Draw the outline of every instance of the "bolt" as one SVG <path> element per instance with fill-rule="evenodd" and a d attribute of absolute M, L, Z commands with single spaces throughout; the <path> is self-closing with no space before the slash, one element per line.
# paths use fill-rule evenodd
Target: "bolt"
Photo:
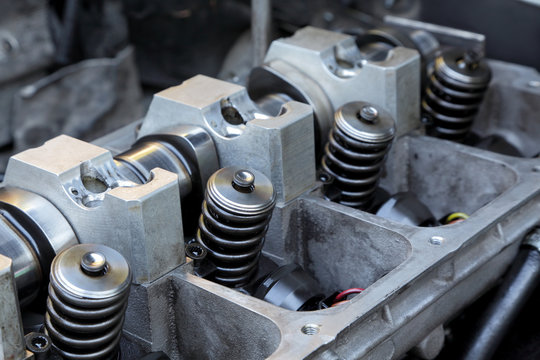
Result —
<path fill-rule="evenodd" d="M 362 107 L 362 108 L 359 114 L 360 119 L 363 120 L 367 121 L 371 123 L 375 122 L 375 121 L 378 117 L 378 111 L 375 107 L 367 105 L 367 106 Z"/>
<path fill-rule="evenodd" d="M 34 360 L 43 360 L 48 359 L 49 351 L 51 347 L 51 340 L 48 335 L 42 333 L 32 332 L 25 335 L 25 342 L 27 350 L 31 351 L 34 355 Z"/>
<path fill-rule="evenodd" d="M 86 272 L 92 274 L 98 274 L 105 270 L 107 264 L 105 256 L 101 253 L 97 252 L 88 252 L 83 255 L 81 262 L 81 268 Z"/>
<path fill-rule="evenodd" d="M 253 191 L 255 177 L 253 173 L 247 170 L 239 170 L 234 174 L 233 181 L 233 186 L 238 189 L 239 188 L 243 190 L 249 190 L 249 192 Z"/>
<path fill-rule="evenodd" d="M 432 236 L 429 241 L 431 245 L 442 245 L 445 240 L 444 237 L 440 236 Z"/>

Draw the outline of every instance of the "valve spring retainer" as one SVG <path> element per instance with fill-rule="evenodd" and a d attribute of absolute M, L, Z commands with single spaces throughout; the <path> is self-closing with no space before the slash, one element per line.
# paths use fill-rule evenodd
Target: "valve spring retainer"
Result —
<path fill-rule="evenodd" d="M 128 264 L 121 254 L 107 246 L 95 244 L 80 244 L 72 247 L 58 254 L 52 262 L 49 289 L 49 296 L 47 300 L 45 322 L 46 333 L 50 336 L 55 349 L 64 359 L 90 360 L 115 359 L 118 355 L 118 345 L 120 341 L 132 275 Z"/>
<path fill-rule="evenodd" d="M 375 106 L 366 102 L 352 102 L 346 104 L 336 111 L 334 125 L 329 134 L 329 140 L 325 147 L 322 162 L 322 169 L 333 177 L 334 181 L 330 189 L 336 189 L 338 194 L 333 200 L 347 206 L 367 210 L 372 204 L 374 195 L 385 159 L 393 140 L 395 131 L 395 124 L 391 115 Z"/>
<path fill-rule="evenodd" d="M 463 141 L 469 132 L 476 114 L 481 104 L 484 95 L 488 87 L 491 77 L 491 71 L 486 62 L 479 57 L 475 52 L 456 49 L 452 49 L 442 52 L 428 69 L 428 84 L 425 90 L 422 102 L 422 118 L 427 125 L 428 133 L 441 138 L 457 141 Z"/>
<path fill-rule="evenodd" d="M 207 184 L 205 196 L 202 206 L 202 213 L 199 219 L 199 226 L 196 237 L 197 242 L 207 250 L 207 259 L 211 260 L 217 268 L 212 276 L 212 280 L 230 287 L 239 287 L 247 284 L 256 272 L 265 237 L 274 206 L 276 196 L 271 181 L 263 174 L 254 170 L 243 169 L 238 167 L 227 167 L 219 170 L 211 176 Z"/>

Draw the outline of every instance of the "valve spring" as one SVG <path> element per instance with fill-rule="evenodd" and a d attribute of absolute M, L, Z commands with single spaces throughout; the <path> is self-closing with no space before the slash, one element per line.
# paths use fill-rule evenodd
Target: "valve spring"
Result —
<path fill-rule="evenodd" d="M 230 167 L 219 170 L 211 176 L 208 182 L 202 208 L 202 213 L 199 219 L 199 226 L 196 237 L 198 243 L 208 251 L 207 259 L 211 260 L 217 268 L 212 277 L 214 281 L 230 287 L 237 287 L 247 284 L 252 278 L 256 271 L 275 201 L 275 193 L 271 182 L 260 172 L 253 170 L 247 170 L 235 167 Z"/>
<path fill-rule="evenodd" d="M 457 141 L 463 141 L 469 132 L 476 114 L 481 104 L 484 95 L 488 87 L 491 77 L 491 71 L 486 62 L 480 58 L 473 50 L 464 52 L 458 49 L 451 49 L 445 51 L 438 56 L 430 67 L 428 75 L 429 79 L 422 101 L 423 120 L 428 124 L 428 132 L 437 137 Z"/>
<path fill-rule="evenodd" d="M 334 125 L 329 134 L 329 140 L 325 147 L 322 162 L 322 167 L 324 171 L 331 175 L 334 179 L 333 183 L 329 190 L 336 190 L 337 196 L 333 197 L 328 196 L 333 200 L 347 206 L 367 210 L 372 204 L 375 190 L 377 186 L 386 155 L 390 148 L 395 132 L 395 124 L 391 116 L 387 113 L 366 102 L 351 102 L 338 109 L 335 115 Z"/>
<path fill-rule="evenodd" d="M 121 337 L 131 278 L 131 272 L 125 259 L 116 251 L 103 245 L 85 244 L 71 247 L 56 256 L 51 266 L 49 293 L 46 306 L 45 327 L 57 352 L 65 359 L 91 360 L 114 359 L 118 358 L 118 345 Z"/>

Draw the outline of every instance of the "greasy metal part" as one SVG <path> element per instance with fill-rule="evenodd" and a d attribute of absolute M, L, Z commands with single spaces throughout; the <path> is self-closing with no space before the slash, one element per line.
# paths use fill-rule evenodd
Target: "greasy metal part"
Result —
<path fill-rule="evenodd" d="M 131 282 L 131 272 L 128 263 L 120 253 L 104 245 L 82 244 L 71 247 L 55 257 L 51 267 L 51 275 L 45 320 L 46 333 L 52 340 L 55 350 L 65 359 L 77 360 L 86 359 L 91 360 L 108 359 L 118 352 L 118 345 L 121 335 Z"/>
<path fill-rule="evenodd" d="M 519 313 L 540 283 L 540 228 L 536 228 L 527 235 L 521 248 L 512 264 L 499 289 L 480 319 L 475 325 L 475 330 L 465 345 L 462 356 L 463 360 L 486 360 L 491 359 Z"/>
<path fill-rule="evenodd" d="M 380 28 L 371 29 L 362 34 L 357 37 L 357 43 L 362 54 L 369 60 L 382 60 L 387 56 L 387 52 L 391 49 L 398 46 L 416 49 L 420 53 L 422 60 L 422 72 L 425 71 L 425 64 L 433 55 L 435 51 L 439 49 L 440 45 L 436 38 L 428 32 L 422 30 L 408 31 L 399 30 L 389 27 L 378 27 Z"/>
<path fill-rule="evenodd" d="M 322 159 L 322 169 L 334 179 L 333 187 L 339 192 L 330 199 L 347 206 L 364 209 L 371 207 L 375 190 L 384 164 L 384 160 L 393 141 L 395 130 L 395 124 L 393 118 L 385 111 L 367 102 L 351 102 L 343 106 L 336 112 L 334 126 L 329 135 L 329 140 L 324 149 L 324 155 Z"/>
<path fill-rule="evenodd" d="M 296 264 L 290 264 L 280 267 L 271 273 L 264 279 L 256 290 L 254 296 L 282 308 L 295 311 L 303 311 L 316 309 L 318 304 L 324 297 L 320 290 L 316 281 L 312 278 L 300 267 Z"/>
<path fill-rule="evenodd" d="M 337 109 L 348 102 L 357 101 L 367 101 L 389 112 L 396 121 L 397 135 L 400 136 L 419 127 L 419 117 L 420 57 L 416 51 L 400 47 L 389 50 L 384 58 L 377 61 L 367 61 L 356 46 L 355 37 L 311 27 L 307 27 L 297 31 L 292 37 L 273 41 L 266 56 L 264 65 L 252 70 L 248 84 L 248 90 L 251 97 L 257 101 L 264 99 L 270 94 L 285 94 L 295 100 L 307 103 L 312 106 L 315 118 L 316 143 L 319 148 L 327 142 L 327 135 L 333 122 L 333 115 Z"/>
<path fill-rule="evenodd" d="M 256 272 L 266 233 L 275 203 L 276 195 L 271 182 L 259 171 L 237 167 L 228 167 L 217 171 L 208 181 L 196 238 L 198 243 L 208 252 L 207 258 L 213 261 L 217 269 L 212 275 L 212 279 L 217 282 L 233 288 L 247 284 Z"/>
<path fill-rule="evenodd" d="M 69 247 L 78 243 L 77 239 L 71 227 L 62 214 L 47 200 L 33 193 L 15 188 L 0 188 L 0 232 L 4 235 L 0 236 L 0 253 L 11 258 L 13 262 L 13 269 L 17 286 L 20 306 L 25 306 L 32 302 L 44 288 L 48 277 L 50 264 L 57 253 Z"/>
<path fill-rule="evenodd" d="M 485 60 L 481 59 L 478 54 L 470 50 L 464 51 L 457 49 L 450 49 L 442 52 L 435 60 L 429 72 L 429 79 L 422 102 L 423 119 L 428 125 L 428 131 L 432 130 L 434 136 L 457 141 L 463 141 L 468 134 L 483 97 L 491 78 L 491 71 Z"/>
<path fill-rule="evenodd" d="M 240 86 L 204 76 L 198 75 L 177 86 L 155 94 L 139 133 L 139 139 L 152 134 L 158 134 L 169 128 L 181 125 L 193 125 L 201 127 L 207 131 L 213 139 L 221 167 L 238 166 L 251 168 L 261 172 L 270 179 L 276 191 L 278 201 L 290 201 L 313 186 L 315 178 L 315 161 L 313 147 L 312 111 L 309 106 L 295 102 L 284 103 L 279 114 L 270 115 L 261 111 L 250 99 L 245 88 Z"/>
<path fill-rule="evenodd" d="M 27 242 L 22 234 L 21 234 L 2 216 L 0 219 L 0 247 L 2 255 L 7 256 L 13 260 L 13 271 L 18 294 L 22 306 L 27 305 L 35 299 L 40 291 L 43 278 L 42 270 L 39 259 L 32 248 Z"/>
<path fill-rule="evenodd" d="M 220 167 L 214 143 L 208 132 L 198 126 L 184 125 L 174 127 L 170 127 L 163 131 L 140 138 L 129 150 L 115 156 L 117 163 L 126 176 L 134 181 L 147 182 L 151 180 L 151 170 L 157 167 L 177 174 L 181 197 L 183 201 L 191 193 L 202 193 L 210 176 Z M 125 165 L 128 169 L 121 167 Z"/>
<path fill-rule="evenodd" d="M 178 175 L 178 180 L 181 197 L 184 197 L 192 192 L 192 180 L 188 171 L 181 158 L 177 156 L 178 152 L 168 144 L 160 141 L 139 141 L 129 150 L 114 157 L 120 171 L 129 179 L 135 182 L 141 183 L 145 183 L 151 180 L 152 177 L 151 170 L 157 167 L 170 171 Z"/>
<path fill-rule="evenodd" d="M 272 13 L 271 0 L 251 0 L 251 31 L 253 46 L 253 66 L 258 66 L 262 64 L 270 41 L 270 37 L 272 20 Z"/>
<path fill-rule="evenodd" d="M 47 142 L 41 147 L 17 154 L 10 159 L 3 186 L 11 186 L 31 191 L 46 199 L 58 209 L 70 224 L 80 243 L 97 243 L 106 244 L 123 254 L 133 267 L 134 281 L 139 283 L 153 280 L 185 261 L 182 228 L 178 176 L 168 171 L 157 168 L 153 170 L 151 180 L 143 184 L 137 184 L 122 177 L 109 151 L 99 147 L 65 136 L 60 136 Z"/>

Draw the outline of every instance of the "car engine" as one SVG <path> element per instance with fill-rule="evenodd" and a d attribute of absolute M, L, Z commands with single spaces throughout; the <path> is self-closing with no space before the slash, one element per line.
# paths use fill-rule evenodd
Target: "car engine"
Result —
<path fill-rule="evenodd" d="M 540 295 L 540 95 L 539 3 L 533 0 L 458 2 L 428 1 L 266 1 L 25 0 L 19 2 L 1 1 L 6 13 L 0 16 L 0 159 L 0 358 L 8 360 L 44 359 L 322 359 L 530 359 L 540 356 L 537 301 Z M 491 21 L 514 16 L 515 24 L 504 30 L 507 37 L 521 30 L 529 48 L 517 52 Z"/>

